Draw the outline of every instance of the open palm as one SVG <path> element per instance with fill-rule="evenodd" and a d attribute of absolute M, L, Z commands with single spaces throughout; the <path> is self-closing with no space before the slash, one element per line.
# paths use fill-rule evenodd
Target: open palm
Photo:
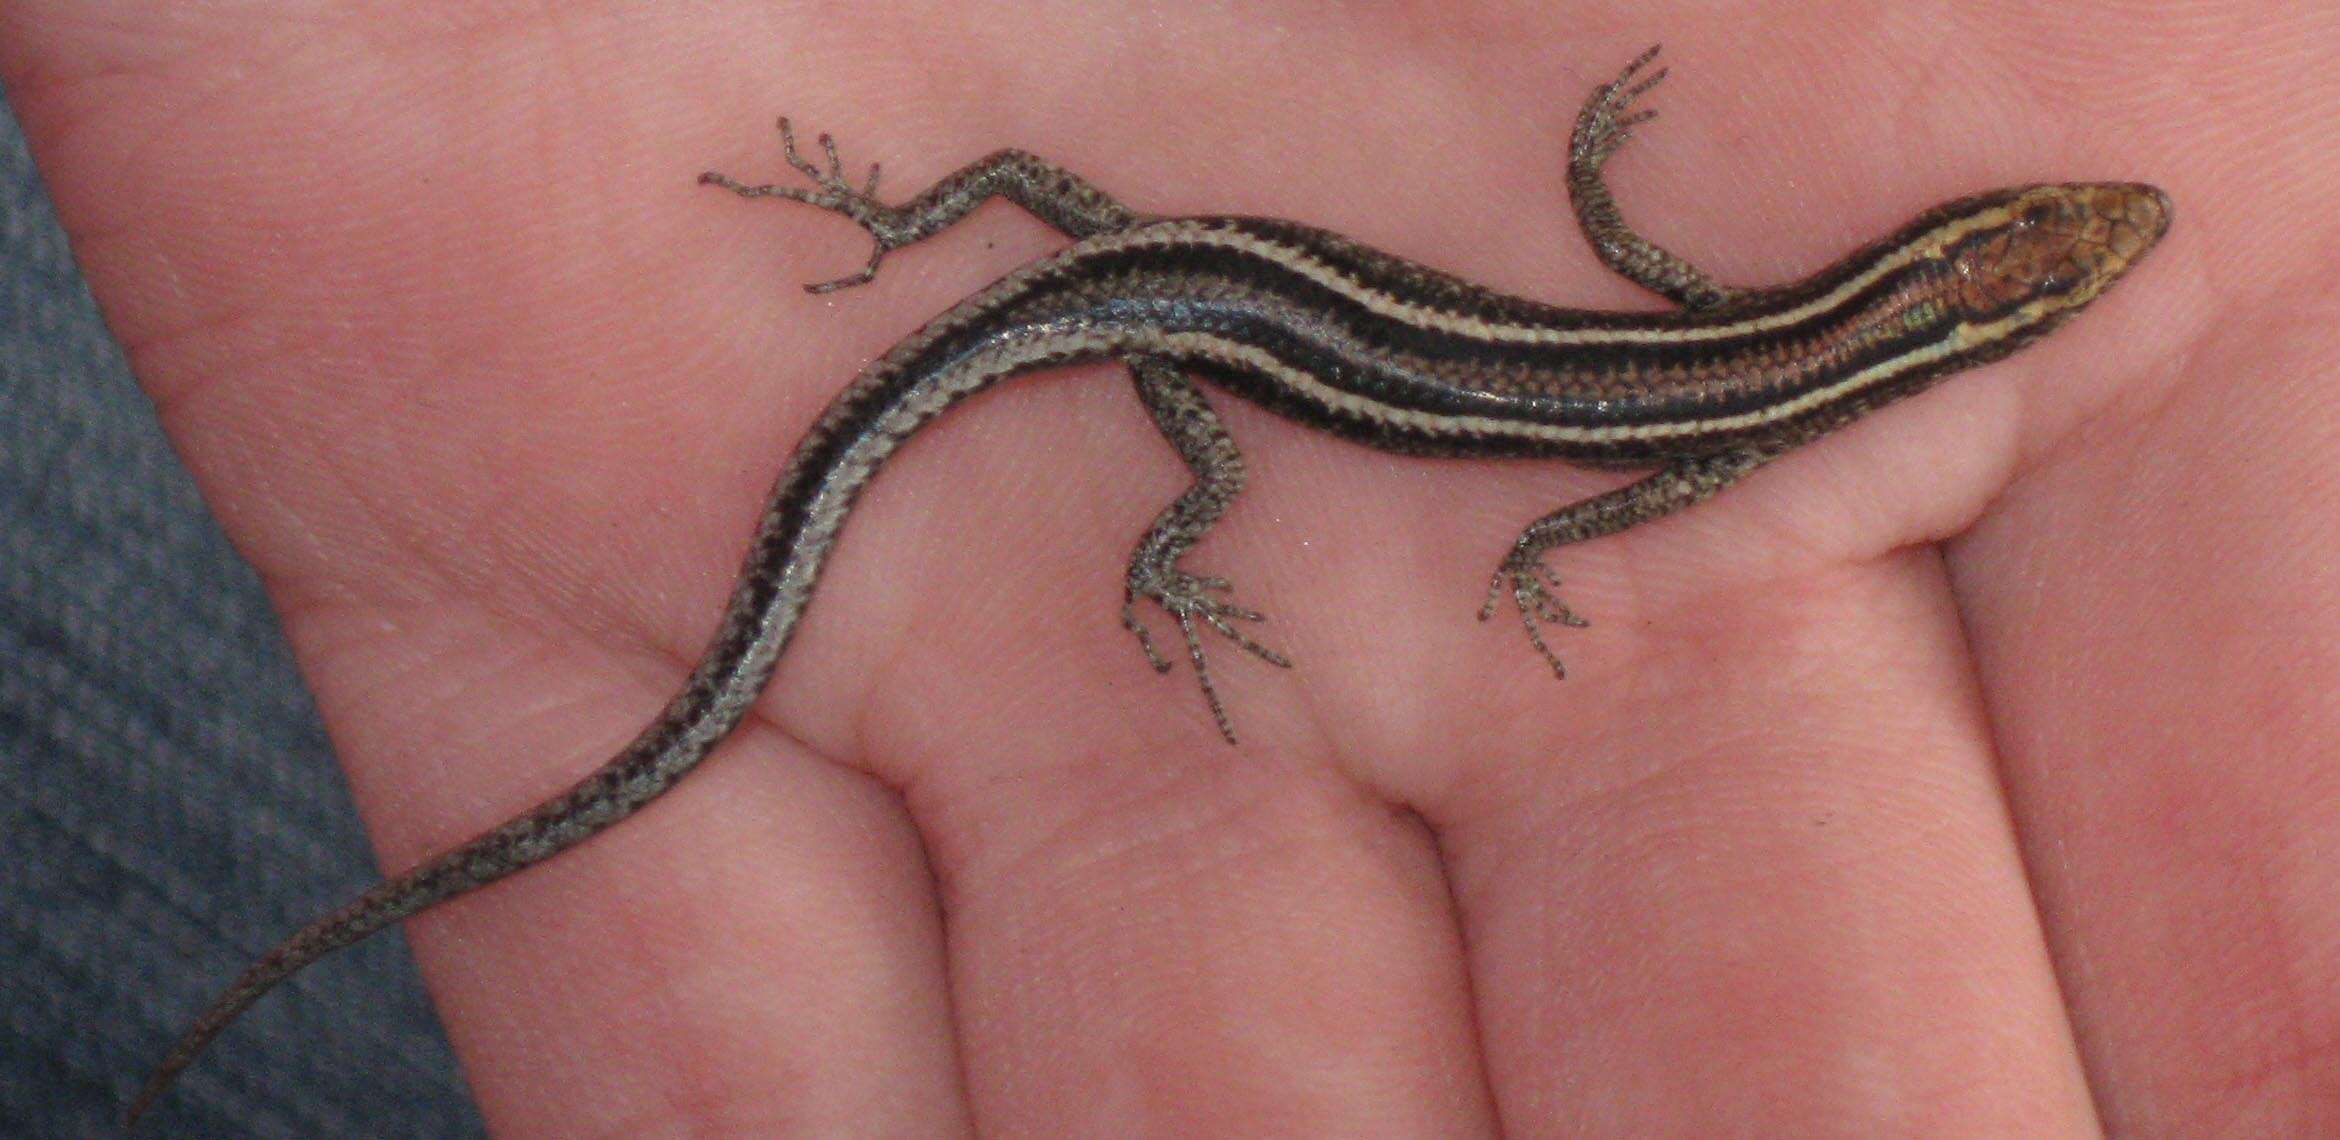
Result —
<path fill-rule="evenodd" d="M 1612 180 L 1640 226 L 1734 283 L 1795 278 L 1954 193 L 2041 179 L 2147 178 L 2177 200 L 2176 232 L 2138 278 L 2054 340 L 1777 462 L 1709 505 L 1551 559 L 1592 628 L 1555 633 L 1572 677 L 1558 685 L 1510 624 L 1472 621 L 1489 571 L 1524 521 L 1616 480 L 1551 464 L 1395 461 L 1219 400 L 1255 475 L 1191 568 L 1232 578 L 1296 668 L 1213 658 L 1243 745 L 1222 743 L 1188 677 L 1157 678 L 1117 622 L 1127 547 L 1185 479 L 1113 367 L 1066 369 L 982 397 L 909 445 L 865 498 L 769 694 L 718 758 L 641 817 L 550 865 L 414 920 L 412 941 L 489 1119 L 500 1134 L 1515 1135 L 2297 1134 L 2333 1123 L 2340 939 L 2340 508 L 2335 264 L 2340 160 L 2320 111 L 2340 100 L 2340 20 L 2271 34 L 2237 1 L 2231 19 L 2166 28 L 2069 5 L 2041 17 L 1587 16 L 1418 9 L 1164 13 L 1147 4 L 940 13 L 896 4 L 474 14 L 470 6 L 249 6 L 127 37 L 76 3 L 11 5 L 6 76 L 95 289 L 210 502 L 269 583 L 389 867 L 403 867 L 565 786 L 632 736 L 696 660 L 773 473 L 832 391 L 915 322 L 1059 239 L 1003 206 L 890 262 L 872 286 L 814 298 L 795 287 L 857 267 L 863 238 L 837 218 L 694 187 L 701 169 L 783 178 L 769 120 L 783 110 L 885 167 L 896 197 L 996 145 L 1031 148 L 1149 211 L 1291 215 L 1538 299 L 1590 307 L 1652 304 L 1598 269 L 1566 220 L 1560 153 L 1576 100 L 1659 37 L 1678 74 Z"/>

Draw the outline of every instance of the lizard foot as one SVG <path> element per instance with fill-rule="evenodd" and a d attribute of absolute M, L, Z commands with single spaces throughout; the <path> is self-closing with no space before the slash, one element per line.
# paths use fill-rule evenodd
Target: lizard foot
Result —
<path fill-rule="evenodd" d="M 1666 77 L 1668 71 L 1662 67 L 1644 76 L 1639 75 L 1657 56 L 1660 47 L 1653 45 L 1632 61 L 1617 78 L 1600 88 L 1581 115 L 1572 144 L 1572 150 L 1578 163 L 1596 171 L 1629 138 L 1633 127 L 1657 117 L 1654 109 L 1630 110 L 1634 102 Z"/>
<path fill-rule="evenodd" d="M 1122 625 L 1138 638 L 1143 653 L 1157 672 L 1167 673 L 1173 665 L 1158 652 L 1147 629 L 1136 614 L 1136 601 L 1142 597 L 1157 603 L 1177 621 L 1200 686 L 1219 732 L 1232 745 L 1237 739 L 1208 670 L 1197 624 L 1207 626 L 1246 652 L 1278 668 L 1290 668 L 1288 657 L 1255 641 L 1233 623 L 1263 623 L 1265 615 L 1214 595 L 1230 593 L 1231 586 L 1225 579 L 1193 575 L 1175 567 L 1150 568 L 1133 565 L 1122 610 Z"/>
<path fill-rule="evenodd" d="M 718 186 L 746 198 L 773 197 L 809 204 L 847 217 L 872 235 L 874 248 L 862 271 L 830 281 L 806 284 L 806 291 L 821 295 L 872 281 L 885 254 L 909 242 L 900 221 L 900 212 L 875 199 L 881 167 L 873 162 L 864 185 L 856 188 L 845 180 L 835 139 L 825 132 L 816 138 L 826 157 L 826 171 L 801 155 L 789 118 L 781 117 L 778 122 L 786 162 L 813 183 L 812 188 L 743 184 L 713 170 L 699 175 L 700 184 Z"/>
<path fill-rule="evenodd" d="M 1550 665 L 1558 678 L 1565 679 L 1565 669 L 1559 657 L 1546 643 L 1541 629 L 1545 623 L 1583 629 L 1591 624 L 1558 600 L 1559 578 L 1542 562 L 1540 553 L 1524 555 L 1516 553 L 1507 557 L 1492 577 L 1487 597 L 1478 615 L 1483 622 L 1494 615 L 1508 583 L 1510 597 L 1519 610 L 1524 630 L 1531 644 Z"/>

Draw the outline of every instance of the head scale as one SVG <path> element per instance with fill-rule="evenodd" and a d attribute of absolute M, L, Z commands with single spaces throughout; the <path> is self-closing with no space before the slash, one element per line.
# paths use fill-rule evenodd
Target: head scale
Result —
<path fill-rule="evenodd" d="M 1958 320 L 1957 335 L 1975 356 L 1995 356 L 2047 331 L 2089 303 L 2138 262 L 2166 232 L 2171 219 L 2171 202 L 2161 190 L 2142 183 L 2069 183 L 2034 186 L 1980 197 L 1946 211 L 1935 232 L 1941 239 L 1939 257 L 1947 272 L 1937 297 Z"/>

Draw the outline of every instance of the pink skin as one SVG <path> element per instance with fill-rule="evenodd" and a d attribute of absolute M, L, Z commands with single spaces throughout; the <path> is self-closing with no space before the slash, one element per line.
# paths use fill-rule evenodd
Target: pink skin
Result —
<path fill-rule="evenodd" d="M 782 111 L 885 167 L 895 197 L 1000 144 L 1031 148 L 1151 212 L 1249 211 L 1303 218 L 1509 289 L 1573 305 L 1651 304 L 1594 264 L 1561 197 L 1562 151 L 1577 101 L 1653 38 L 1676 73 L 1611 174 L 1628 217 L 1728 283 L 1794 278 L 1946 196 L 2036 179 L 2148 179 L 2170 190 L 2180 220 L 2151 262 L 2058 337 L 1782 460 L 1701 508 L 1552 558 L 1591 629 L 1554 631 L 1572 676 L 1558 685 L 1509 624 L 1471 621 L 1488 569 L 1527 519 L 1615 480 L 1550 464 L 1404 462 L 1322 439 L 1222 398 L 1254 479 L 1191 568 L 1232 577 L 1297 669 L 1218 658 L 1243 748 L 1219 741 L 1188 678 L 1152 674 L 1116 621 L 1122 557 L 1182 476 L 1112 368 L 1082 368 L 985 397 L 906 449 L 865 500 L 775 685 L 740 737 L 665 801 L 583 850 L 411 923 L 414 947 L 499 1136 L 866 1134 L 1924 1135 L 2315 1134 L 2340 1117 L 2340 627 L 2339 257 L 2339 23 L 2240 0 L 2169 23 L 2106 3 L 1884 16 L 1860 6 L 1583 5 L 1243 6 L 672 5 L 662 9 L 260 4 L 132 27 L 100 4 L 22 0 L 0 9 L 0 67 L 95 289 L 214 509 L 269 582 L 388 865 L 403 866 L 567 784 L 651 717 L 705 640 L 766 484 L 797 434 L 861 362 L 975 285 L 1052 244 L 1039 224 L 997 207 L 833 298 L 795 288 L 855 269 L 866 247 L 846 222 L 694 187 L 699 170 L 785 178 L 768 124 Z"/>

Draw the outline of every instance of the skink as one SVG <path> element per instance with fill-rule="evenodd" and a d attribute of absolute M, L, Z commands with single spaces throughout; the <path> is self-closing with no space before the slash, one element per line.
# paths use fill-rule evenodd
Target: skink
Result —
<path fill-rule="evenodd" d="M 1244 488 L 1245 464 L 1195 379 L 1259 403 L 1293 422 L 1406 455 L 1546 458 L 1655 473 L 1534 520 L 1498 564 L 1480 618 L 1509 601 L 1537 652 L 1560 674 L 1543 627 L 1585 623 L 1560 602 L 1546 553 L 1663 516 L 1710 496 L 1782 453 L 1962 369 L 2002 357 L 2066 321 L 2137 264 L 2168 228 L 2172 206 L 2160 190 L 2140 183 L 2066 183 L 1999 190 L 1947 203 L 1802 282 L 1762 290 L 1726 287 L 1625 224 L 1603 181 L 1603 165 L 1651 111 L 1634 105 L 1662 77 L 1652 47 L 1589 98 L 1572 133 L 1567 186 L 1581 226 L 1605 265 L 1680 307 L 1652 314 L 1571 310 L 1505 295 L 1295 222 L 1243 217 L 1153 218 L 1128 209 L 1083 179 L 1022 151 L 1001 151 L 960 170 L 900 207 L 876 199 L 877 167 L 856 187 L 824 134 L 825 168 L 803 157 L 783 119 L 784 155 L 810 186 L 749 186 L 710 172 L 700 180 L 742 195 L 803 202 L 847 217 L 872 234 L 876 248 L 860 273 L 810 288 L 821 293 L 871 280 L 885 254 L 937 234 L 992 197 L 1005 197 L 1076 240 L 962 301 L 873 362 L 821 414 L 779 476 L 715 639 L 682 689 L 630 745 L 566 792 L 366 893 L 298 932 L 249 967 L 187 1032 L 133 1101 L 134 1121 L 212 1038 L 270 987 L 322 956 L 419 911 L 545 860 L 629 816 L 690 771 L 735 728 L 771 677 L 859 495 L 898 446 L 961 399 L 1032 371 L 1098 358 L 1125 362 L 1153 420 L 1193 474 L 1191 486 L 1156 517 L 1128 562 L 1122 618 L 1157 671 L 1170 669 L 1137 615 L 1142 600 L 1174 617 L 1218 731 L 1235 735 L 1204 658 L 1202 628 L 1275 666 L 1290 662 L 1246 632 L 1261 615 L 1232 601 L 1225 580 L 1188 572 L 1180 560 Z"/>

